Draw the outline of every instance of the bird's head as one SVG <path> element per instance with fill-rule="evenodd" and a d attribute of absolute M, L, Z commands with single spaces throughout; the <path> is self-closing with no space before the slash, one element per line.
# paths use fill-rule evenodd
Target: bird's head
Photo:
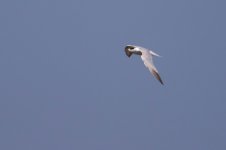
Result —
<path fill-rule="evenodd" d="M 136 48 L 134 47 L 136 46 L 129 45 L 128 44 L 125 48 L 125 50 L 131 51 Z"/>
<path fill-rule="evenodd" d="M 131 45 L 127 45 L 125 48 L 125 52 L 128 57 L 129 57 L 133 54 L 140 55 L 142 55 L 142 53 L 138 48 L 138 47 Z"/>
<path fill-rule="evenodd" d="M 128 44 L 125 48 L 125 52 L 128 57 L 130 57 L 133 53 L 133 51 L 132 50 L 136 47 L 129 45 Z"/>

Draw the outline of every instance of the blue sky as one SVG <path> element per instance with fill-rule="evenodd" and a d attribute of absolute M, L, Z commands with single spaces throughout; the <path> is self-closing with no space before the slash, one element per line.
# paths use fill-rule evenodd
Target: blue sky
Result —
<path fill-rule="evenodd" d="M 141 150 L 166 150 L 189 150 L 193 149 L 204 150 L 226 150 L 226 71 L 225 66 L 226 46 L 225 41 L 226 37 L 225 2 L 218 0 L 214 1 L 206 0 L 193 0 L 189 1 L 181 0 L 124 1 L 107 1 L 67 0 L 11 1 L 1 0 L 0 5 L 0 42 L 0 66 L 1 70 L 0 81 L 0 133 L 0 149 L 9 150 L 15 149 L 20 150 L 48 150 L 52 149 L 59 150 L 63 149 L 94 150 Z M 153 59 L 165 84 L 164 87 L 153 77 L 145 67 L 139 57 L 127 58 L 124 53 L 124 47 L 128 44 L 139 45 L 151 49 L 163 57 Z"/>

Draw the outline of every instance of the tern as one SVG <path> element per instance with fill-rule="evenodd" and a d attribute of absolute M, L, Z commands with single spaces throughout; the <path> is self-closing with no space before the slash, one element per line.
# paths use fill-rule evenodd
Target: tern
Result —
<path fill-rule="evenodd" d="M 142 60 L 143 60 L 144 64 L 149 70 L 163 86 L 163 82 L 159 74 L 157 69 L 156 68 L 153 63 L 153 56 L 156 56 L 160 57 L 160 55 L 159 55 L 154 52 L 150 50 L 139 46 L 131 45 L 127 45 L 125 48 L 125 52 L 128 57 L 129 57 L 133 54 L 140 55 Z"/>

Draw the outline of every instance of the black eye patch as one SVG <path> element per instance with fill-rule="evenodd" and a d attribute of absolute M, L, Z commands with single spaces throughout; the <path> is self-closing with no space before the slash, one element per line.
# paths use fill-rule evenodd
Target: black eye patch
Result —
<path fill-rule="evenodd" d="M 132 46 L 126 46 L 126 49 L 134 49 L 134 47 Z"/>

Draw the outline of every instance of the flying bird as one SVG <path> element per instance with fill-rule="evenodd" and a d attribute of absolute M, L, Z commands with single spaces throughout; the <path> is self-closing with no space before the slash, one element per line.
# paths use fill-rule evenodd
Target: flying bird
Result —
<path fill-rule="evenodd" d="M 156 68 L 153 63 L 153 56 L 157 56 L 159 57 L 161 56 L 157 54 L 152 51 L 142 47 L 133 45 L 127 45 L 125 48 L 125 52 L 128 57 L 129 57 L 133 54 L 140 55 L 142 60 L 143 60 L 144 64 L 149 70 L 156 78 L 163 86 L 163 82 L 159 74 L 157 69 Z"/>

